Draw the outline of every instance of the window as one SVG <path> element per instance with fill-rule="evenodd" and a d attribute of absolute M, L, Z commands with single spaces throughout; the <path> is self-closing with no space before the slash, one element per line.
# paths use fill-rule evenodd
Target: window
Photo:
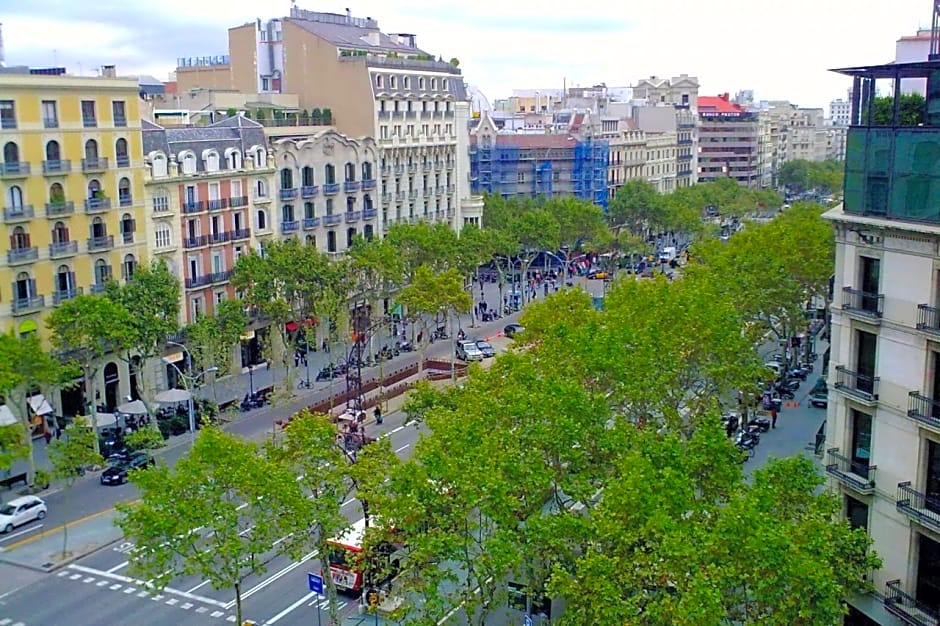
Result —
<path fill-rule="evenodd" d="M 102 198 L 103 194 L 99 180 L 93 179 L 88 183 L 87 192 L 87 199 L 98 199 Z"/>
<path fill-rule="evenodd" d="M 445 91 L 449 91 L 449 84 L 447 79 L 442 79 L 442 89 Z"/>
<path fill-rule="evenodd" d="M 355 238 L 357 234 L 357 229 L 353 227 L 347 228 L 346 248 L 351 247 Z"/>
<path fill-rule="evenodd" d="M 432 78 L 430 84 L 431 86 L 431 90 L 437 90 L 437 80 L 436 78 Z"/>
<path fill-rule="evenodd" d="M 4 146 L 3 154 L 4 162 L 5 163 L 14 167 L 18 167 L 19 157 L 19 149 L 17 144 L 13 142 L 7 142 Z"/>
<path fill-rule="evenodd" d="M 851 469 L 852 473 L 867 479 L 869 475 L 869 471 L 871 452 L 872 420 L 872 416 L 857 410 L 852 410 L 851 419 Z"/>
<path fill-rule="evenodd" d="M 126 177 L 122 177 L 119 182 L 118 187 L 119 202 L 120 206 L 130 206 L 133 202 L 130 180 Z"/>
<path fill-rule="evenodd" d="M 849 522 L 852 529 L 856 529 L 861 528 L 867 531 L 868 523 L 869 508 L 867 504 L 850 496 L 845 495 L 845 510 L 846 518 Z"/>
<path fill-rule="evenodd" d="M 195 320 L 201 317 L 203 313 L 204 309 L 204 305 L 202 296 L 194 296 L 191 301 L 191 319 Z"/>
<path fill-rule="evenodd" d="M 41 103 L 41 111 L 43 120 L 44 128 L 58 128 L 59 124 L 57 109 L 57 102 L 53 100 L 43 100 Z"/>
<path fill-rule="evenodd" d="M 13 185 L 8 188 L 6 195 L 7 207 L 16 210 L 22 210 L 24 205 L 24 201 L 22 188 L 16 185 Z"/>
<path fill-rule="evenodd" d="M 232 223 L 234 231 L 239 232 L 244 229 L 244 222 L 243 224 L 244 217 L 243 213 L 239 212 L 232 213 Z"/>
<path fill-rule="evenodd" d="M 91 225 L 90 231 L 93 238 L 107 237 L 107 228 L 104 222 L 101 217 L 95 217 Z"/>
<path fill-rule="evenodd" d="M 122 218 L 119 224 L 121 233 L 123 237 L 124 243 L 131 243 L 135 240 L 133 236 L 136 229 L 136 225 L 135 221 L 130 214 L 125 213 Z"/>
<path fill-rule="evenodd" d="M 257 179 L 255 182 L 255 196 L 259 198 L 266 198 L 268 194 L 267 193 L 267 186 L 265 180 L 261 179 Z"/>
<path fill-rule="evenodd" d="M 373 180 L 373 166 L 371 162 L 363 162 L 361 166 L 361 177 L 363 181 L 369 181 Z"/>
<path fill-rule="evenodd" d="M 383 76 L 378 74 L 375 77 L 375 83 L 377 88 L 382 88 L 383 86 Z"/>
<path fill-rule="evenodd" d="M 127 281 L 132 279 L 137 266 L 137 260 L 133 254 L 127 254 L 124 258 L 122 265 L 122 277 Z"/>
<path fill-rule="evenodd" d="M 329 216 L 334 214 L 333 213 L 334 204 L 332 198 L 328 198 L 326 199 L 325 208 L 326 212 L 325 214 Z"/>
<path fill-rule="evenodd" d="M 98 144 L 94 139 L 90 139 L 85 142 L 84 150 L 85 160 L 92 162 L 97 162 L 99 154 L 98 149 Z"/>
<path fill-rule="evenodd" d="M 419 77 L 418 83 L 419 89 L 423 91 L 425 88 L 425 80 L 423 77 Z"/>
<path fill-rule="evenodd" d="M 919 604 L 936 615 L 940 605 L 940 544 L 929 537 L 918 532 L 918 549 L 917 584 L 915 596 Z"/>
<path fill-rule="evenodd" d="M 94 270 L 96 285 L 103 285 L 111 276 L 111 268 L 102 258 L 95 261 Z"/>
<path fill-rule="evenodd" d="M 294 209 L 293 205 L 282 205 L 282 223 L 287 223 L 295 221 L 294 218 Z"/>
<path fill-rule="evenodd" d="M 60 145 L 56 140 L 52 140 L 47 142 L 45 150 L 46 160 L 53 162 L 57 162 L 61 161 L 61 154 Z"/>
<path fill-rule="evenodd" d="M 241 152 L 236 149 L 229 149 L 226 153 L 226 157 L 227 165 L 228 169 L 233 170 L 237 170 L 242 168 L 242 159 Z M 240 192 L 238 195 L 241 196 Z"/>
<path fill-rule="evenodd" d="M 327 231 L 327 252 L 336 252 L 336 235 L 335 231 Z"/>
<path fill-rule="evenodd" d="M 860 264 L 860 268 L 861 306 L 863 310 L 875 313 L 879 313 L 879 300 L 878 296 L 880 285 L 880 259 L 862 256 L 859 258 Z"/>
<path fill-rule="evenodd" d="M 159 224 L 155 230 L 155 242 L 156 248 L 166 248 L 171 246 L 172 239 L 170 226 L 167 224 Z"/>
<path fill-rule="evenodd" d="M 855 368 L 857 375 L 855 383 L 858 390 L 871 394 L 874 393 L 874 381 L 876 361 L 877 335 L 857 329 L 856 334 L 856 366 Z"/>
<path fill-rule="evenodd" d="M 52 240 L 54 244 L 62 244 L 70 242 L 68 229 L 63 222 L 56 222 L 52 230 Z"/>
<path fill-rule="evenodd" d="M 268 229 L 267 219 L 267 215 L 265 210 L 259 209 L 256 214 L 256 228 L 263 231 Z"/>
<path fill-rule="evenodd" d="M 30 237 L 23 227 L 17 226 L 13 231 L 10 237 L 10 245 L 12 250 L 21 250 L 30 248 Z"/>
<path fill-rule="evenodd" d="M 397 80 L 396 76 L 393 75 L 389 77 L 390 88 L 394 89 L 398 88 L 397 87 Z"/>
<path fill-rule="evenodd" d="M 0 100 L 0 128 L 5 129 L 12 129 L 16 128 L 15 105 L 14 100 Z"/>
<path fill-rule="evenodd" d="M 301 181 L 302 186 L 306 187 L 315 186 L 314 177 L 314 171 L 312 167 L 308 166 L 304 166 L 301 171 Z"/>
<path fill-rule="evenodd" d="M 335 166 L 331 164 L 325 164 L 325 184 L 331 185 L 336 183 L 336 175 Z"/>
<path fill-rule="evenodd" d="M 151 160 L 151 172 L 153 177 L 165 177 L 168 173 L 167 160 L 165 155 L 161 153 L 155 153 Z"/>
<path fill-rule="evenodd" d="M 152 208 L 154 212 L 164 212 L 169 211 L 169 200 L 168 196 L 162 193 L 157 194 L 152 197 Z"/>
<path fill-rule="evenodd" d="M 304 219 L 311 219 L 315 217 L 315 208 L 313 202 L 304 202 Z"/>
<path fill-rule="evenodd" d="M 65 201 L 65 196 L 63 186 L 59 183 L 53 183 L 49 189 L 49 204 L 63 204 Z"/>
<path fill-rule="evenodd" d="M 220 170 L 219 166 L 220 162 L 218 153 L 214 150 L 206 150 L 203 154 L 204 167 L 206 172 L 216 172 Z"/>
<path fill-rule="evenodd" d="M 59 294 L 72 294 L 75 289 L 75 275 L 66 264 L 58 267 L 55 280 L 56 290 Z"/>
<path fill-rule="evenodd" d="M 115 143 L 116 163 L 118 167 L 129 167 L 130 163 L 127 140 L 123 138 L 118 138 Z"/>
<path fill-rule="evenodd" d="M 195 174 L 197 170 L 197 162 L 195 154 L 191 152 L 186 152 L 181 154 L 179 160 L 181 164 L 181 169 L 183 174 Z"/>
<path fill-rule="evenodd" d="M 356 180 L 356 169 L 354 163 L 345 163 L 345 182 L 352 182 Z"/>
<path fill-rule="evenodd" d="M 282 168 L 280 172 L 280 185 L 281 189 L 285 190 L 294 188 L 293 181 L 293 173 L 292 169 L 288 168 Z"/>
<path fill-rule="evenodd" d="M 95 101 L 90 100 L 81 100 L 81 112 L 84 127 L 96 127 L 97 125 Z"/>
<path fill-rule="evenodd" d="M 406 89 L 410 89 L 411 85 L 411 82 L 410 77 L 406 76 L 404 77 L 403 78 L 403 88 Z M 410 107 L 409 105 L 409 109 L 410 111 Z"/>
<path fill-rule="evenodd" d="M 517 176 L 517 182 L 520 183 L 525 183 L 525 173 L 523 172 L 519 172 Z"/>
<path fill-rule="evenodd" d="M 114 126 L 119 127 L 127 127 L 126 110 L 126 106 L 124 101 L 112 101 L 112 113 Z"/>
<path fill-rule="evenodd" d="M 316 235 L 312 234 L 308 234 L 306 237 L 306 244 L 314 249 L 316 249 L 317 245 L 316 240 Z"/>
<path fill-rule="evenodd" d="M 25 304 L 36 295 L 36 290 L 35 279 L 30 278 L 28 274 L 24 272 L 22 272 L 17 275 L 15 286 L 15 298 Z"/>
<path fill-rule="evenodd" d="M 347 196 L 346 201 L 346 209 L 347 213 L 355 211 L 356 206 L 356 198 L 353 196 Z"/>

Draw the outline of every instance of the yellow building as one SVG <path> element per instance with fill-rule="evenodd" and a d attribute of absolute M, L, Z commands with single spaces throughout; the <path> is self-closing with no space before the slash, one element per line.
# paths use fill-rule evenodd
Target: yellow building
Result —
<path fill-rule="evenodd" d="M 53 307 L 81 293 L 99 293 L 108 279 L 125 280 L 132 274 L 137 264 L 146 260 L 147 238 L 144 229 L 144 177 L 138 81 L 134 79 L 100 78 L 0 73 L 0 145 L 2 149 L 0 180 L 4 226 L 8 236 L 0 253 L 0 330 L 46 334 L 40 318 Z"/>

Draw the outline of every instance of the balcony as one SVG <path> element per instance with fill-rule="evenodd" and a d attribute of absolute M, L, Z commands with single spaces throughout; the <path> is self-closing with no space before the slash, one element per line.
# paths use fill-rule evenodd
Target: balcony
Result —
<path fill-rule="evenodd" d="M 330 214 L 332 215 L 327 215 L 322 218 L 325 226 L 334 226 L 340 224 L 342 220 L 342 216 L 338 214 Z"/>
<path fill-rule="evenodd" d="M 103 171 L 108 169 L 108 159 L 105 157 L 94 157 L 92 158 L 83 158 L 81 161 L 81 167 L 83 172 Z"/>
<path fill-rule="evenodd" d="M 862 494 L 869 494 L 874 493 L 875 484 L 874 477 L 877 466 L 872 466 L 854 461 L 839 453 L 839 448 L 829 448 L 827 452 L 828 461 L 826 467 L 826 472 L 848 487 Z"/>
<path fill-rule="evenodd" d="M 434 195 L 435 191 L 434 188 L 429 187 L 423 189 L 423 196 L 426 198 L 430 198 Z"/>
<path fill-rule="evenodd" d="M 376 181 L 373 177 L 368 179 L 363 179 L 361 182 L 361 186 L 362 190 L 366 191 L 374 189 L 376 186 Z"/>
<path fill-rule="evenodd" d="M 329 183 L 323 185 L 323 193 L 327 195 L 334 195 L 339 192 L 340 186 L 338 183 Z"/>
<path fill-rule="evenodd" d="M 388 203 L 392 201 L 392 194 L 390 193 L 383 193 L 381 196 L 381 201 L 384 203 Z"/>
<path fill-rule="evenodd" d="M 844 365 L 836 365 L 836 378 L 833 388 L 848 395 L 849 396 L 870 406 L 874 405 L 878 400 L 879 377 L 873 377 L 847 369 Z"/>
<path fill-rule="evenodd" d="M 8 264 L 12 265 L 17 264 L 30 263 L 38 259 L 38 247 L 21 247 L 8 250 L 7 254 Z"/>
<path fill-rule="evenodd" d="M 272 198 L 266 195 L 254 195 L 252 200 L 256 204 L 267 204 L 271 202 Z"/>
<path fill-rule="evenodd" d="M 125 116 L 116 116 L 113 121 L 115 127 L 127 127 L 127 120 Z"/>
<path fill-rule="evenodd" d="M 381 174 L 383 177 L 387 177 L 391 174 L 392 170 L 392 168 L 391 167 L 386 165 L 381 168 Z"/>
<path fill-rule="evenodd" d="M 108 198 L 87 198 L 84 203 L 86 213 L 92 213 L 106 211 L 111 208 L 111 200 Z"/>
<path fill-rule="evenodd" d="M 915 598 L 902 590 L 900 580 L 887 581 L 884 597 L 884 606 L 886 611 L 898 617 L 904 622 L 913 626 L 940 626 L 940 611 L 919 601 Z"/>
<path fill-rule="evenodd" d="M 75 255 L 78 251 L 78 241 L 65 241 L 50 244 L 49 249 L 49 254 L 50 258 L 60 258 Z"/>
<path fill-rule="evenodd" d="M 119 197 L 119 207 L 128 207 L 133 205 L 133 199 L 131 195 L 127 194 L 120 194 Z"/>
<path fill-rule="evenodd" d="M 417 173 L 418 171 L 418 164 L 413 162 L 409 163 L 407 168 L 409 173 Z"/>
<path fill-rule="evenodd" d="M 83 127 L 88 128 L 93 128 L 97 127 L 97 120 L 95 116 L 83 116 L 82 121 L 83 119 Z"/>
<path fill-rule="evenodd" d="M 694 140 L 690 139 L 680 139 L 677 141 L 677 145 L 683 146 L 684 145 L 692 145 Z"/>
<path fill-rule="evenodd" d="M 298 231 L 300 227 L 300 222 L 296 220 L 290 221 L 282 221 L 281 226 L 281 233 L 290 233 Z"/>
<path fill-rule="evenodd" d="M 283 188 L 279 190 L 279 196 L 280 200 L 287 200 L 296 199 L 298 196 L 298 188 Z"/>
<path fill-rule="evenodd" d="M 228 282 L 233 273 L 233 270 L 225 270 L 220 272 L 215 272 L 210 275 L 210 279 L 212 283 L 221 283 Z"/>
<path fill-rule="evenodd" d="M 369 220 L 374 219 L 377 215 L 377 209 L 363 209 L 362 214 L 363 220 Z"/>
<path fill-rule="evenodd" d="M 244 207 L 248 205 L 248 200 L 247 196 L 237 196 L 229 199 L 228 201 L 230 208 L 237 208 Z"/>
<path fill-rule="evenodd" d="M 45 304 L 44 296 L 30 296 L 23 298 L 14 298 L 11 303 L 12 313 L 15 315 L 22 315 L 32 313 L 44 308 Z"/>
<path fill-rule="evenodd" d="M 251 235 L 250 229 L 236 229 L 231 232 L 231 237 L 232 241 L 236 241 L 240 240 L 249 239 Z"/>
<path fill-rule="evenodd" d="M 184 214 L 191 214 L 203 212 L 206 210 L 206 201 L 184 201 L 182 204 L 182 210 Z"/>
<path fill-rule="evenodd" d="M 910 481 L 898 483 L 896 502 L 896 508 L 914 521 L 935 532 L 940 533 L 940 498 L 924 494 L 913 489 Z"/>
<path fill-rule="evenodd" d="M 45 216 L 50 218 L 73 214 L 74 212 L 74 202 L 68 201 L 61 202 L 51 202 L 45 204 Z"/>
<path fill-rule="evenodd" d="M 34 217 L 34 210 L 32 205 L 21 205 L 23 206 L 9 207 L 5 207 L 3 210 L 3 218 L 5 223 L 13 223 L 27 221 Z"/>
<path fill-rule="evenodd" d="M 907 413 L 908 417 L 925 425 L 936 429 L 940 429 L 940 403 L 914 390 L 909 393 L 908 409 Z"/>
<path fill-rule="evenodd" d="M 71 171 L 71 160 L 60 160 L 43 160 L 43 173 L 49 175 L 55 175 L 66 174 Z"/>
<path fill-rule="evenodd" d="M 404 166 L 399 164 L 394 166 L 394 172 L 396 175 L 400 175 L 404 173 Z"/>
<path fill-rule="evenodd" d="M 884 295 L 875 293 L 864 292 L 850 287 L 844 287 L 842 309 L 847 312 L 868 321 L 877 323 L 881 320 L 883 313 Z"/>
<path fill-rule="evenodd" d="M 114 247 L 114 237 L 111 235 L 106 235 L 102 236 L 98 236 L 87 238 L 87 248 L 89 252 L 108 250 Z"/>
<path fill-rule="evenodd" d="M 8 162 L 0 163 L 0 178 L 24 178 L 30 175 L 31 168 L 28 162 L 11 161 L 13 162 Z"/>
<path fill-rule="evenodd" d="M 225 199 L 211 199 L 207 202 L 209 211 L 220 210 L 225 209 L 228 205 L 228 201 Z"/>
<path fill-rule="evenodd" d="M 402 201 L 406 199 L 406 192 L 404 191 L 396 191 L 395 195 L 395 199 L 398 201 Z"/>
<path fill-rule="evenodd" d="M 193 237 L 187 237 L 183 239 L 184 248 L 189 249 L 201 247 L 208 245 L 208 240 L 207 236 L 195 236 Z"/>
<path fill-rule="evenodd" d="M 418 191 L 415 189 L 409 190 L 408 197 L 408 198 L 412 200 L 417 199 L 418 195 Z"/>
<path fill-rule="evenodd" d="M 940 308 L 930 306 L 926 304 L 919 304 L 917 308 L 917 317 L 916 328 L 921 331 L 931 334 L 940 339 Z"/>
<path fill-rule="evenodd" d="M 195 289 L 204 287 L 212 284 L 211 274 L 205 274 L 207 275 L 198 276 L 194 278 L 185 278 L 185 289 Z"/>
<path fill-rule="evenodd" d="M 110 273 L 109 271 L 107 278 L 95 283 L 96 284 L 91 285 L 89 290 L 91 294 L 101 294 L 105 293 L 107 288 L 107 284 L 110 280 Z"/>
<path fill-rule="evenodd" d="M 119 168 L 126 168 L 130 167 L 130 160 L 129 156 L 125 155 L 116 155 L 116 166 Z"/>
<path fill-rule="evenodd" d="M 345 213 L 345 217 L 346 223 L 353 223 L 358 222 L 361 218 L 361 211 L 349 211 Z"/>
<path fill-rule="evenodd" d="M 43 127 L 47 129 L 52 129 L 59 128 L 59 120 L 54 117 L 43 117 Z"/>
<path fill-rule="evenodd" d="M 210 233 L 208 236 L 208 241 L 210 245 L 216 245 L 226 243 L 231 240 L 231 231 L 222 231 L 220 232 Z"/>
<path fill-rule="evenodd" d="M 302 226 L 304 230 L 310 230 L 319 227 L 321 222 L 320 218 L 316 217 L 310 218 L 304 218 Z"/>
<path fill-rule="evenodd" d="M 63 302 L 73 299 L 78 295 L 82 295 L 83 291 L 81 287 L 62 290 L 57 290 L 53 292 L 53 304 L 57 306 Z"/>
<path fill-rule="evenodd" d="M 301 187 L 301 197 L 306 199 L 307 198 L 312 198 L 318 195 L 319 191 L 319 187 L 315 185 L 306 185 Z"/>
<path fill-rule="evenodd" d="M 358 181 L 344 181 L 344 191 L 347 193 L 352 193 L 360 190 L 362 184 Z"/>

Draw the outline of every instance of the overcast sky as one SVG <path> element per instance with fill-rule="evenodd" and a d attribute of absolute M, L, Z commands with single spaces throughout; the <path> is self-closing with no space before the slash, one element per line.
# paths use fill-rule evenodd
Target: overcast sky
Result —
<path fill-rule="evenodd" d="M 830 68 L 892 61 L 897 37 L 916 33 L 918 26 L 930 24 L 931 0 L 744 0 L 736 2 L 712 2 L 697 0 L 596 0 L 585 4 L 549 0 L 501 2 L 386 0 L 298 1 L 298 7 L 341 13 L 349 6 L 355 16 L 377 18 L 382 31 L 416 33 L 418 46 L 433 54 L 459 58 L 467 82 L 480 88 L 490 101 L 508 96 L 513 88 L 560 88 L 566 79 L 568 86 L 585 86 L 603 82 L 610 86 L 627 86 L 646 76 L 698 75 L 703 96 L 752 88 L 757 99 L 786 99 L 804 106 L 826 106 L 831 99 L 845 96 L 848 80 L 825 71 Z M 60 65 L 88 74 L 104 64 L 116 64 L 120 74 L 147 73 L 165 80 L 179 57 L 227 54 L 227 28 L 259 18 L 286 16 L 290 6 L 289 0 L 1 0 L 0 6 L 7 65 Z"/>

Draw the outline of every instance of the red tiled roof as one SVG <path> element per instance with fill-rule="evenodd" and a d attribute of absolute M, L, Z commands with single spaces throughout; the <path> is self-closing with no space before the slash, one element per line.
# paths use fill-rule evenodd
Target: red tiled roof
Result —
<path fill-rule="evenodd" d="M 742 113 L 746 111 L 739 105 L 729 101 L 728 94 L 723 94 L 719 96 L 698 96 L 697 105 L 699 111 L 705 113 Z"/>
<path fill-rule="evenodd" d="M 511 135 L 497 135 L 496 140 L 496 145 L 500 147 L 520 148 L 524 149 L 547 148 L 569 148 L 574 147 L 577 141 L 575 138 L 569 135 L 528 134 L 515 134 Z"/>
<path fill-rule="evenodd" d="M 582 112 L 575 115 L 570 127 L 573 132 L 579 130 L 583 123 L 585 116 Z"/>

